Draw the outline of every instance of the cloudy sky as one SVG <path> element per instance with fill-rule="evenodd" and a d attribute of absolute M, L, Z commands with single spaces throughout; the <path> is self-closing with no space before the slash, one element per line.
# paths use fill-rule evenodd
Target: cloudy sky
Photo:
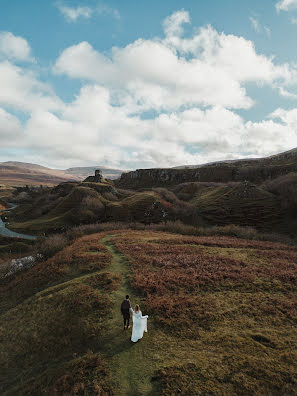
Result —
<path fill-rule="evenodd" d="M 187 164 L 198 164 L 218 160 L 266 156 L 297 147 L 297 0 L 161 0 L 84 0 L 45 1 L 27 0 L 1 0 L 0 27 L 0 161 L 12 160 L 38 163 L 56 168 L 75 166 L 101 165 L 127 169 L 175 166 Z"/>

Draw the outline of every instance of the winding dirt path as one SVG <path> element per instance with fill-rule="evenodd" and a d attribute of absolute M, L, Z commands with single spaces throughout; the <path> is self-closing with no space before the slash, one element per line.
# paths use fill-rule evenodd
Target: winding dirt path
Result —
<path fill-rule="evenodd" d="M 133 306 L 137 303 L 141 303 L 141 298 L 135 294 L 130 285 L 129 278 L 129 263 L 123 254 L 116 249 L 112 242 L 112 238 L 116 234 L 112 234 L 105 237 L 101 240 L 113 257 L 112 263 L 108 270 L 122 276 L 122 281 L 119 288 L 112 293 L 113 309 L 107 324 L 110 330 L 102 342 L 102 348 L 101 353 L 108 362 L 112 374 L 113 384 L 119 396 L 156 395 L 155 391 L 152 386 L 151 378 L 153 377 L 155 366 L 151 360 L 150 355 L 150 335 L 153 325 L 151 320 L 148 321 L 148 333 L 145 333 L 143 339 L 133 344 L 130 339 L 131 335 L 131 329 L 123 330 L 123 321 L 120 309 L 120 305 L 126 294 L 129 294 L 131 303 Z"/>

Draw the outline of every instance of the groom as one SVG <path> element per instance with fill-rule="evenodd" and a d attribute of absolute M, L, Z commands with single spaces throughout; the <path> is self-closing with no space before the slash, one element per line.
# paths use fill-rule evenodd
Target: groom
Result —
<path fill-rule="evenodd" d="M 131 306 L 129 298 L 129 295 L 126 295 L 126 299 L 122 301 L 121 308 L 121 312 L 123 316 L 124 320 L 124 330 L 129 328 L 130 314 L 130 310 Z"/>

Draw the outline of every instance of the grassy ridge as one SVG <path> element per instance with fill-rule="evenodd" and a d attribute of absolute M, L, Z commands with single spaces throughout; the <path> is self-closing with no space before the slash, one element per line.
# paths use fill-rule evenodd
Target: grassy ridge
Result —
<path fill-rule="evenodd" d="M 13 280 L 3 285 L 0 290 L 1 294 L 0 338 L 2 346 L 0 356 L 0 392 L 8 391 L 8 394 L 35 394 L 74 391 L 75 389 L 88 390 L 92 394 L 113 394 L 107 384 L 108 372 L 99 353 L 92 354 L 87 351 L 97 345 L 105 328 L 105 319 L 113 306 L 108 295 L 119 285 L 120 275 L 110 273 L 104 269 L 110 264 L 111 257 L 105 247 L 95 238 L 81 239 L 48 261 L 38 264 L 29 270 L 16 276 Z"/>
<path fill-rule="evenodd" d="M 29 203 L 24 203 L 10 214 L 10 228 L 16 231 L 24 231 L 39 234 L 46 232 L 51 232 L 71 227 L 75 225 L 93 223 L 99 221 L 146 221 L 145 214 L 148 209 L 151 208 L 154 202 L 158 202 L 160 198 L 157 193 L 153 192 L 128 193 L 122 194 L 116 191 L 110 184 L 96 183 L 82 183 L 81 185 L 66 183 L 57 187 L 50 192 L 43 192 L 38 195 Z M 161 221 L 162 216 L 160 210 L 154 213 L 153 220 Z"/>

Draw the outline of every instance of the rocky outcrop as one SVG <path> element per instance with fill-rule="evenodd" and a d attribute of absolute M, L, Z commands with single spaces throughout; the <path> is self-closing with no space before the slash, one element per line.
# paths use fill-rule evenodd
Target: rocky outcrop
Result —
<path fill-rule="evenodd" d="M 97 169 L 96 171 L 95 169 L 95 176 L 88 176 L 84 181 L 84 182 L 101 183 L 104 181 L 104 180 L 101 170 Z"/>
<path fill-rule="evenodd" d="M 42 256 L 38 255 L 38 257 L 30 256 L 25 257 L 11 260 L 11 262 L 7 265 L 6 266 L 7 271 L 3 271 L 0 275 L 0 279 L 3 278 L 7 278 L 13 275 L 18 272 L 29 269 L 30 268 L 36 263 L 36 259 L 40 258 Z"/>
<path fill-rule="evenodd" d="M 294 163 L 283 165 L 251 166 L 234 166 L 223 164 L 219 166 L 211 167 L 207 166 L 193 169 L 163 169 L 159 168 L 153 169 L 142 169 L 122 174 L 120 179 L 115 181 L 115 186 L 121 188 L 139 189 L 140 188 L 148 188 L 160 186 L 170 186 L 180 184 L 186 182 L 218 182 L 225 183 L 233 181 L 238 182 L 247 181 L 258 184 L 268 179 L 272 179 L 293 172 L 297 172 L 297 162 L 292 162 Z"/>

